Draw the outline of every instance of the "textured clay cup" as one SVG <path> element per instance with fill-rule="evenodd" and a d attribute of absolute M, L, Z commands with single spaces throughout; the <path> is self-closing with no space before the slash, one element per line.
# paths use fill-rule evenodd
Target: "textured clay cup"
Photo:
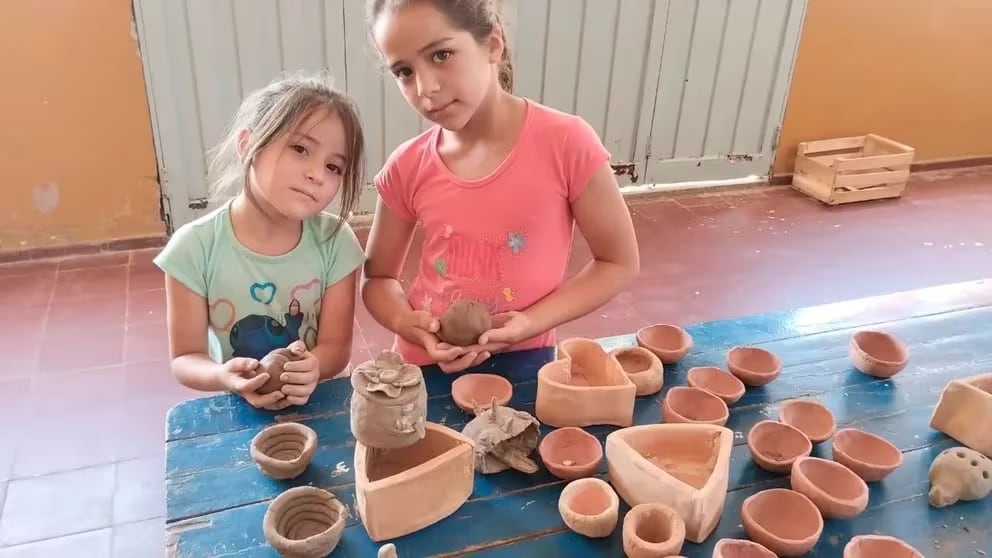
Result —
<path fill-rule="evenodd" d="M 603 458 L 603 448 L 598 439 L 580 428 L 574 427 L 563 427 L 555 430 L 544 436 L 538 447 L 538 451 L 545 466 L 552 475 L 564 480 L 572 480 L 592 475 Z"/>
<path fill-rule="evenodd" d="M 627 347 L 616 349 L 611 352 L 620 364 L 627 376 L 636 387 L 636 396 L 642 396 L 651 395 L 661 390 L 664 382 L 663 375 L 664 370 L 662 361 L 653 353 L 647 349 L 639 347 Z"/>
<path fill-rule="evenodd" d="M 815 444 L 823 442 L 832 436 L 836 428 L 836 424 L 833 414 L 823 405 L 814 401 L 806 400 L 791 400 L 782 404 L 779 411 L 779 422 L 795 427 L 802 432 Z"/>
<path fill-rule="evenodd" d="M 685 522 L 671 507 L 658 503 L 645 503 L 633 506 L 624 518 L 622 530 L 622 542 L 625 555 L 629 558 L 664 558 L 674 556 L 680 551 L 684 543 L 686 532 Z"/>
<path fill-rule="evenodd" d="M 703 423 L 724 426 L 728 420 L 729 412 L 727 405 L 722 399 L 700 388 L 679 386 L 670 388 L 662 403 L 661 412 L 664 423 Z"/>
<path fill-rule="evenodd" d="M 619 498 L 611 486 L 599 478 L 592 477 L 579 479 L 571 482 L 562 490 L 558 503 L 559 512 L 566 525 L 575 532 L 591 538 L 602 538 L 611 535 L 618 520 Z"/>
<path fill-rule="evenodd" d="M 704 367 L 693 367 L 688 372 L 687 382 L 689 386 L 705 390 L 720 398 L 729 405 L 739 400 L 745 394 L 745 385 L 737 377 L 714 366 L 706 366 Z"/>
<path fill-rule="evenodd" d="M 869 490 L 866 482 L 848 468 L 834 461 L 813 457 L 805 457 L 796 460 L 792 467 L 790 480 L 792 489 L 807 496 L 820 511 L 823 518 L 844 519 L 855 517 L 867 508 L 869 497 Z"/>
<path fill-rule="evenodd" d="M 498 405 L 503 406 L 507 404 L 512 396 L 513 392 L 512 384 L 506 379 L 499 375 L 478 373 L 469 373 L 456 378 L 451 384 L 451 394 L 457 406 L 464 411 L 472 413 L 476 406 L 486 408 L 490 407 L 494 397 Z"/>
<path fill-rule="evenodd" d="M 795 461 L 799 458 L 809 456 L 812 450 L 812 444 L 805 434 L 793 427 L 776 421 L 766 420 L 754 425 L 748 433 L 747 438 L 747 444 L 753 461 L 761 468 L 773 473 L 785 473 L 790 471 Z"/>
<path fill-rule="evenodd" d="M 288 490 L 279 495 L 270 505 L 263 518 L 263 533 L 270 545 L 283 556 L 295 558 L 316 558 L 328 556 L 340 542 L 348 515 L 344 505 L 331 493 L 325 490 L 310 486 L 300 486 Z"/>
<path fill-rule="evenodd" d="M 741 520 L 748 537 L 779 556 L 791 557 L 806 554 L 815 546 L 822 534 L 824 523 L 820 512 L 807 496 L 795 491 L 781 488 L 760 491 L 744 500 L 741 509 Z"/>
<path fill-rule="evenodd" d="M 845 547 L 843 553 L 843 558 L 924 558 L 923 554 L 901 540 L 895 537 L 880 535 L 860 535 L 852 538 Z"/>
<path fill-rule="evenodd" d="M 300 423 L 289 422 L 266 427 L 253 438 L 250 448 L 250 455 L 261 471 L 273 478 L 282 480 L 295 478 L 305 470 L 312 458 L 317 446 L 317 435 L 314 430 Z"/>
<path fill-rule="evenodd" d="M 674 363 L 683 358 L 693 346 L 693 340 L 690 334 L 679 326 L 671 324 L 657 324 L 641 328 L 636 334 L 637 344 L 649 350 L 659 357 L 662 362 L 666 364 Z"/>
<path fill-rule="evenodd" d="M 876 482 L 882 480 L 902 464 L 902 454 L 896 446 L 883 438 L 854 428 L 850 428 L 837 431 L 832 441 L 832 454 L 833 460 L 847 467 L 864 480 L 868 482 Z"/>
<path fill-rule="evenodd" d="M 775 554 L 761 545 L 752 541 L 740 539 L 720 539 L 714 547 L 712 558 L 778 558 Z"/>
<path fill-rule="evenodd" d="M 906 366 L 909 356 L 908 349 L 905 344 L 890 334 L 881 331 L 865 330 L 853 333 L 849 347 L 849 355 L 855 367 L 862 372 L 871 376 L 881 378 L 888 378 L 898 373 Z"/>
<path fill-rule="evenodd" d="M 773 381 L 781 374 L 782 364 L 778 356 L 767 350 L 757 347 L 734 347 L 728 352 L 727 361 L 728 368 L 730 372 L 748 386 L 763 386 Z"/>

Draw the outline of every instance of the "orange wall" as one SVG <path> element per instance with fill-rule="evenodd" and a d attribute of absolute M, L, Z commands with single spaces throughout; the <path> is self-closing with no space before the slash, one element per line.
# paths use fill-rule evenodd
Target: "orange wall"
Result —
<path fill-rule="evenodd" d="M 982 0 L 810 0 L 801 38 L 775 166 L 775 173 L 792 173 L 797 142 L 875 132 L 916 148 L 915 162 L 992 155 L 992 73 L 989 69 L 992 50 L 992 1 Z"/>
<path fill-rule="evenodd" d="M 159 190 L 156 179 L 156 164 L 142 70 L 132 26 L 130 0 L 79 1 L 75 0 L 17 0 L 0 2 L 0 72 L 3 82 L 0 104 L 0 252 L 27 248 L 165 234 L 159 215 Z"/>

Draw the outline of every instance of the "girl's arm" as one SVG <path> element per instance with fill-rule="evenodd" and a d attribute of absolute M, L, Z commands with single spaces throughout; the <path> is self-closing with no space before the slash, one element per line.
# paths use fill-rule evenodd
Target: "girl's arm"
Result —
<path fill-rule="evenodd" d="M 340 280 L 325 289 L 322 299 L 318 327 L 318 334 L 315 347 L 311 351 L 317 358 L 319 363 L 320 379 L 332 378 L 340 374 L 350 362 L 353 340 L 357 275 L 357 269 Z"/>

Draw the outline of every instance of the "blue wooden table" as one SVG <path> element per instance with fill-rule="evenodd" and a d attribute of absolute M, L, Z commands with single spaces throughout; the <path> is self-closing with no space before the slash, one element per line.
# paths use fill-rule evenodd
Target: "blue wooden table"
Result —
<path fill-rule="evenodd" d="M 788 477 L 769 474 L 751 463 L 745 442 L 746 431 L 759 420 L 776 417 L 779 404 L 788 398 L 811 397 L 831 408 L 840 427 L 855 426 L 888 438 L 904 452 L 904 464 L 881 483 L 872 483 L 868 510 L 851 520 L 826 520 L 823 535 L 810 556 L 839 556 L 844 545 L 853 535 L 879 533 L 901 537 L 929 558 L 992 555 L 992 497 L 937 510 L 928 506 L 928 467 L 937 453 L 958 443 L 929 428 L 929 419 L 943 385 L 949 380 L 992 370 L 992 285 L 981 281 L 893 294 L 880 297 L 689 326 L 696 343 L 692 352 L 676 365 L 666 366 L 664 391 L 636 401 L 635 424 L 660 422 L 659 401 L 671 386 L 686 384 L 686 371 L 695 365 L 725 365 L 726 350 L 736 344 L 757 344 L 778 353 L 785 366 L 780 378 L 764 388 L 752 388 L 732 407 L 728 427 L 735 431 L 728 495 L 722 519 L 713 534 L 700 546 L 687 541 L 681 553 L 688 557 L 710 557 L 714 543 L 722 537 L 746 538 L 738 516 L 742 499 L 762 489 L 788 486 Z M 348 415 L 349 380 L 322 382 L 307 406 L 276 413 L 254 410 L 233 396 L 221 395 L 187 401 L 170 410 L 167 422 L 167 521 L 169 556 L 204 558 L 210 556 L 277 556 L 262 535 L 262 519 L 270 500 L 289 487 L 307 483 L 331 490 L 351 511 L 342 541 L 332 556 L 375 556 L 378 546 L 369 539 L 354 510 L 353 444 Z M 492 557 L 551 556 L 623 556 L 620 539 L 622 517 L 612 537 L 593 541 L 567 530 L 556 508 L 563 483 L 542 469 L 531 476 L 512 471 L 476 477 L 473 495 L 458 511 L 435 525 L 394 541 L 402 558 L 467 554 Z M 299 420 L 317 430 L 320 445 L 308 470 L 294 481 L 274 481 L 257 470 L 249 455 L 250 440 L 263 427 L 279 420 Z M 911 348 L 909 367 L 888 381 L 862 375 L 851 367 L 846 351 L 851 333 L 860 327 L 880 327 L 904 339 Z M 495 356 L 480 368 L 504 373 L 516 386 L 510 406 L 534 413 L 536 370 L 553 355 L 546 349 Z M 454 377 L 427 367 L 428 419 L 459 430 L 471 418 L 455 406 L 448 392 Z M 632 335 L 601 339 L 607 348 L 634 344 Z M 602 440 L 614 427 L 592 427 L 587 429 Z M 829 442 L 814 448 L 814 455 L 829 458 Z M 607 479 L 605 459 L 598 474 Z"/>

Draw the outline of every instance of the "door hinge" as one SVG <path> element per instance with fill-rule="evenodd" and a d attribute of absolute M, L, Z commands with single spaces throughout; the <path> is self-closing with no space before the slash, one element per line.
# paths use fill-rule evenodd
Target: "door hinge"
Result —
<path fill-rule="evenodd" d="M 208 198 L 204 197 L 194 198 L 189 200 L 188 207 L 191 209 L 197 210 L 206 209 L 208 205 Z"/>

